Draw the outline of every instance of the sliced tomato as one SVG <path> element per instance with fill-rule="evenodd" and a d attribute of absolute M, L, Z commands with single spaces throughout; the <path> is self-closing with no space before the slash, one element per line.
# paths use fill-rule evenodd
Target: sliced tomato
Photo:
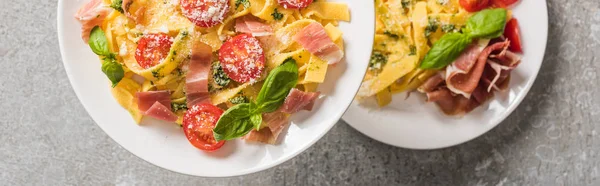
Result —
<path fill-rule="evenodd" d="M 146 69 L 154 66 L 160 63 L 165 58 L 166 58 L 170 50 L 171 46 L 173 42 L 173 38 L 166 34 L 151 34 L 145 35 L 138 41 L 138 45 L 136 49 L 135 57 L 138 63 L 142 68 Z"/>
<path fill-rule="evenodd" d="M 519 0 L 492 0 L 492 3 L 495 7 L 506 8 L 517 2 Z"/>
<path fill-rule="evenodd" d="M 186 136 L 188 140 L 192 145 L 201 150 L 208 151 L 214 151 L 220 148 L 224 145 L 225 141 L 221 141 L 217 142 L 214 137 L 213 130 L 216 124 L 223 112 L 221 109 L 213 105 L 206 103 L 195 105 L 186 111 L 183 120 L 183 129 Z"/>
<path fill-rule="evenodd" d="M 469 12 L 476 12 L 488 7 L 490 6 L 489 0 L 460 0 L 459 2 L 462 7 Z"/>
<path fill-rule="evenodd" d="M 522 46 L 520 35 L 520 31 L 517 19 L 513 18 L 509 20 L 505 28 L 504 35 L 510 42 L 510 44 L 509 49 L 514 52 L 523 53 Z"/>
<path fill-rule="evenodd" d="M 183 15 L 187 17 L 191 22 L 200 27 L 208 28 L 216 25 L 222 22 L 226 16 L 229 10 L 229 0 L 180 0 L 180 3 Z"/>
<path fill-rule="evenodd" d="M 294 9 L 305 8 L 309 6 L 313 1 L 314 0 L 278 0 L 278 3 L 286 9 Z"/>
<path fill-rule="evenodd" d="M 265 57 L 264 52 L 258 40 L 249 34 L 240 34 L 226 41 L 221 47 L 219 51 L 219 60 L 224 72 L 233 80 L 240 83 L 244 83 L 256 80 L 261 76 L 265 66 Z"/>

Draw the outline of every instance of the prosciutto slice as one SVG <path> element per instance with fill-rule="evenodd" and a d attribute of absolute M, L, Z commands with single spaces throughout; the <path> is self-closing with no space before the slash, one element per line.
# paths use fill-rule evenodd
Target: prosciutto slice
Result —
<path fill-rule="evenodd" d="M 478 55 L 477 59 L 473 65 L 460 65 L 461 61 L 457 61 L 452 64 L 453 67 L 448 67 L 446 71 L 446 82 L 448 89 L 457 94 L 463 95 L 466 98 L 470 98 L 472 93 L 478 85 L 483 73 L 488 60 L 489 55 L 496 50 L 508 47 L 509 42 L 503 42 L 495 43 L 487 47 L 481 51 Z M 467 67 L 472 66 L 471 68 L 461 72 L 459 66 Z M 474 52 L 471 49 L 470 52 Z M 463 55 L 467 55 L 464 52 Z M 453 70 L 458 68 L 459 70 Z"/>
<path fill-rule="evenodd" d="M 284 103 L 280 109 L 281 112 L 291 114 L 295 113 L 301 110 L 306 110 L 311 111 L 317 98 L 319 97 L 320 93 L 321 92 L 304 92 L 299 90 L 295 88 L 294 88 L 290 91 L 289 95 L 286 98 Z"/>
<path fill-rule="evenodd" d="M 425 93 L 431 92 L 432 91 L 439 87 L 440 84 L 444 83 L 445 79 L 444 81 L 443 75 L 442 75 L 438 73 L 438 74 L 435 75 L 426 80 L 417 90 L 420 92 Z"/>
<path fill-rule="evenodd" d="M 273 35 L 273 31 L 272 27 L 248 16 L 246 16 L 236 19 L 236 21 L 235 28 L 237 32 L 246 33 L 250 34 L 255 37 Z"/>
<path fill-rule="evenodd" d="M 487 92 L 489 92 L 493 89 L 497 91 L 502 91 L 508 88 L 508 84 L 510 79 L 510 72 L 514 69 L 521 63 L 521 57 L 504 48 L 502 52 L 497 55 L 490 55 L 490 59 L 488 59 L 486 68 L 484 72 L 484 76 L 482 80 L 486 88 Z"/>
<path fill-rule="evenodd" d="M 328 62 L 328 64 L 335 64 L 339 62 L 343 58 L 344 54 L 342 50 L 333 42 L 326 32 L 323 26 L 319 23 L 312 23 L 307 26 L 301 30 L 295 35 L 294 34 L 293 39 L 301 45 L 307 50 L 321 59 Z"/>
<path fill-rule="evenodd" d="M 81 30 L 82 32 L 81 37 L 86 44 L 89 40 L 91 30 L 95 27 L 101 24 L 104 20 L 113 10 L 107 6 L 103 4 L 102 0 L 92 0 L 80 8 L 74 16 L 76 20 L 78 20 L 81 24 Z"/>
<path fill-rule="evenodd" d="M 147 111 L 157 102 L 161 103 L 163 105 L 170 110 L 171 108 L 171 102 L 170 95 L 169 91 L 164 90 L 166 91 L 156 91 L 140 92 L 136 93 L 136 96 L 138 100 L 138 108 L 143 114 Z"/>
<path fill-rule="evenodd" d="M 157 119 L 171 122 L 175 122 L 178 118 L 178 116 L 173 113 L 170 108 L 157 101 L 143 114 Z"/>
<path fill-rule="evenodd" d="M 186 83 L 185 87 L 186 91 L 186 95 L 188 107 L 207 101 L 209 97 L 208 81 L 212 59 L 212 48 L 209 46 L 201 42 L 196 42 L 192 49 L 191 59 L 188 65 L 188 71 L 186 77 Z"/>
<path fill-rule="evenodd" d="M 287 114 L 280 112 L 269 113 L 263 114 L 263 124 L 268 126 L 258 131 L 253 130 L 248 134 L 244 137 L 246 141 L 255 142 L 259 142 L 271 144 L 276 144 L 278 138 L 281 133 L 289 123 Z"/>
<path fill-rule="evenodd" d="M 171 122 L 175 122 L 178 118 L 171 110 L 171 102 L 170 95 L 169 91 L 150 91 L 146 92 L 137 92 L 136 96 L 138 100 L 138 110 L 145 115 L 158 119 Z"/>
<path fill-rule="evenodd" d="M 500 40 L 483 49 L 480 53 L 475 46 L 469 47 L 451 66 L 447 67 L 445 74 L 432 76 L 417 90 L 426 94 L 428 102 L 435 102 L 444 113 L 450 115 L 461 115 L 470 112 L 477 107 L 481 105 L 494 96 L 494 90 L 503 90 L 507 88 L 510 78 L 510 72 L 521 62 L 521 58 L 517 55 L 507 50 L 509 45 L 509 41 Z M 476 57 L 473 56 L 478 53 Z"/>
<path fill-rule="evenodd" d="M 479 80 L 477 76 L 481 76 L 479 70 L 483 71 L 483 64 L 477 65 L 479 60 L 478 60 L 481 53 L 485 48 L 486 42 L 485 44 L 475 45 L 476 44 L 471 45 L 452 63 L 446 68 L 446 75 L 445 79 L 448 83 L 448 89 L 456 94 L 460 94 L 467 98 L 469 98 L 477 83 Z"/>
<path fill-rule="evenodd" d="M 445 88 L 441 88 L 431 92 L 426 93 L 428 102 L 435 102 L 438 106 L 445 114 L 450 115 L 462 115 L 471 111 L 482 104 L 474 98 L 465 98 L 464 96 L 458 95 L 453 94 L 449 89 Z"/>

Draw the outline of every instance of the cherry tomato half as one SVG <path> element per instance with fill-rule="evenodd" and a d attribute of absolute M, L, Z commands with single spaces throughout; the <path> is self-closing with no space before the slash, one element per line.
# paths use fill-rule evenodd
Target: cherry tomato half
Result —
<path fill-rule="evenodd" d="M 520 35 L 520 31 L 517 19 L 513 18 L 509 20 L 505 28 L 504 35 L 510 42 L 510 44 L 509 48 L 511 51 L 520 53 L 523 52 L 522 47 L 522 45 Z"/>
<path fill-rule="evenodd" d="M 240 83 L 246 83 L 258 79 L 262 73 L 265 67 L 265 57 L 264 52 L 257 39 L 248 34 L 240 34 L 226 41 L 221 47 L 219 51 L 219 60 L 224 72 L 233 80 Z"/>
<path fill-rule="evenodd" d="M 460 0 L 459 2 L 462 7 L 469 12 L 476 12 L 488 7 L 490 6 L 489 0 Z"/>
<path fill-rule="evenodd" d="M 221 109 L 213 105 L 206 103 L 195 105 L 188 109 L 184 116 L 183 121 L 183 129 L 186 136 L 188 140 L 192 145 L 201 150 L 208 151 L 214 151 L 220 148 L 224 145 L 225 141 L 221 141 L 217 142 L 214 137 L 213 130 L 216 124 L 223 112 Z"/>
<path fill-rule="evenodd" d="M 510 6 L 518 1 L 519 0 L 492 0 L 492 4 L 497 7 L 504 8 L 508 7 L 509 6 Z"/>
<path fill-rule="evenodd" d="M 191 22 L 200 27 L 208 28 L 216 25 L 222 22 L 226 16 L 229 10 L 229 0 L 180 0 L 180 3 L 183 15 L 187 17 Z"/>
<path fill-rule="evenodd" d="M 286 9 L 292 9 L 305 8 L 309 6 L 313 1 L 314 0 L 278 0 L 278 3 Z"/>
<path fill-rule="evenodd" d="M 165 58 L 166 58 L 170 50 L 173 41 L 172 37 L 162 33 L 160 34 L 152 34 L 144 35 L 138 42 L 138 47 L 137 45 L 135 56 L 136 60 L 141 67 L 145 69 L 152 67 L 160 63 Z"/>

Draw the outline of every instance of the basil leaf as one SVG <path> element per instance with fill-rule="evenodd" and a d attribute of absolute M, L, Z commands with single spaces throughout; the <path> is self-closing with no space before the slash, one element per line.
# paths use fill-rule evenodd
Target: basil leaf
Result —
<path fill-rule="evenodd" d="M 456 59 L 462 52 L 472 41 L 472 39 L 463 34 L 459 33 L 449 33 L 444 35 L 441 39 L 436 42 L 431 49 L 426 55 L 423 60 L 420 66 L 421 69 L 438 69 L 442 68 L 446 66 Z"/>
<path fill-rule="evenodd" d="M 105 58 L 105 62 L 102 65 L 102 71 L 108 78 L 112 83 L 112 87 L 115 87 L 121 80 L 124 76 L 124 71 L 122 65 L 110 58 Z"/>
<path fill-rule="evenodd" d="M 505 9 L 501 8 L 495 9 L 488 9 L 478 12 L 468 19 L 464 32 L 470 37 L 475 38 L 483 38 L 490 39 L 499 37 L 503 34 L 506 22 L 507 17 L 507 13 Z"/>
<path fill-rule="evenodd" d="M 245 103 L 236 105 L 225 111 L 218 121 L 213 131 L 214 136 L 217 141 L 225 140 L 229 140 L 241 137 L 245 135 L 255 128 L 255 124 L 250 117 L 257 113 L 257 108 L 255 104 L 251 103 Z M 256 118 L 253 120 L 256 121 Z"/>
<path fill-rule="evenodd" d="M 241 137 L 247 134 L 254 129 L 259 130 L 262 123 L 262 113 L 275 112 L 284 102 L 291 89 L 296 86 L 298 77 L 298 68 L 294 59 L 290 58 L 285 60 L 283 64 L 271 71 L 266 79 L 260 92 L 258 95 L 256 104 L 252 103 L 242 103 L 229 108 L 221 117 L 213 130 L 214 137 L 218 141 L 225 140 L 229 140 Z"/>
<path fill-rule="evenodd" d="M 260 114 L 255 114 L 253 115 L 249 118 L 251 123 L 252 123 L 257 131 L 259 131 L 261 129 L 262 119 L 262 114 L 258 113 Z"/>
<path fill-rule="evenodd" d="M 284 61 L 284 63 L 270 72 L 264 83 L 262 88 L 257 97 L 256 102 L 259 107 L 261 112 L 266 113 L 274 112 L 283 104 L 291 89 L 296 86 L 298 79 L 298 69 L 295 59 L 289 58 Z"/>
<path fill-rule="evenodd" d="M 108 56 L 111 54 L 109 50 L 108 45 L 107 39 L 104 32 L 100 27 L 96 26 L 92 30 L 90 34 L 90 37 L 88 41 L 88 44 L 94 53 L 100 56 Z"/>

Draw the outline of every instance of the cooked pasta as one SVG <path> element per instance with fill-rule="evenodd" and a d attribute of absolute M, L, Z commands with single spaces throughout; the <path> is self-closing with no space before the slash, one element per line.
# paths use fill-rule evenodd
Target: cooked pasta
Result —
<path fill-rule="evenodd" d="M 312 3 L 307 0 L 293 1 L 279 0 L 93 0 L 81 9 L 76 17 L 83 25 L 83 37 L 91 31 L 90 46 L 103 62 L 103 70 L 113 83 L 112 93 L 119 104 L 129 112 L 136 122 L 140 123 L 144 115 L 185 125 L 185 117 L 195 105 L 189 102 L 209 103 L 225 110 L 230 110 L 237 105 L 248 103 L 260 105 L 259 95 L 265 87 L 261 86 L 274 74 L 274 70 L 294 60 L 297 67 L 297 85 L 293 87 L 307 95 L 316 91 L 319 84 L 324 82 L 329 64 L 338 62 L 343 55 L 343 34 L 337 27 L 339 21 L 350 21 L 348 6 L 343 3 L 321 1 Z M 279 127 L 271 128 L 270 136 L 258 136 L 251 131 L 245 139 L 271 143 L 281 131 Z M 93 26 L 98 26 L 105 34 L 108 51 L 98 53 L 95 47 L 99 40 Z M 304 42 L 308 39 L 303 34 L 309 28 L 318 28 L 309 32 L 325 33 L 316 47 L 313 43 Z M 163 94 L 168 96 L 164 102 L 152 99 L 150 110 L 140 109 L 148 103 L 142 103 L 146 97 L 156 98 Z M 257 124 L 257 129 L 272 126 L 269 115 L 264 113 L 262 122 Z M 205 84 L 206 91 L 197 91 L 197 76 L 207 77 L 200 81 Z M 100 11 L 108 11 L 107 15 L 84 19 L 84 14 L 95 15 Z M 111 74 L 110 69 L 122 69 L 124 75 L 118 80 L 119 75 Z M 335 53 L 321 53 L 323 47 L 337 49 Z M 286 112 L 288 101 L 279 100 L 283 105 L 279 112 Z M 210 65 L 203 64 L 196 67 L 195 62 L 210 59 Z M 278 121 L 286 121 L 289 114 L 279 115 Z M 308 110 L 316 97 L 306 103 L 302 103 Z M 151 110 L 156 106 L 170 110 Z M 108 67 L 113 62 L 120 65 Z M 168 117 L 170 112 L 177 118 Z M 209 68 L 208 72 L 197 70 Z M 294 90 L 286 90 L 293 92 L 288 96 L 293 96 Z M 330 61 L 333 57 L 338 61 Z"/>
<path fill-rule="evenodd" d="M 406 0 L 375 0 L 376 8 L 376 32 L 374 46 L 374 55 L 371 60 L 369 69 L 359 92 L 359 99 L 375 96 L 380 106 L 385 106 L 391 102 L 391 95 L 408 90 L 413 90 L 434 74 L 435 70 L 420 70 L 418 66 L 433 44 L 444 34 L 458 30 L 464 26 L 469 15 L 467 11 L 461 9 L 458 0 L 430 0 L 426 1 Z"/>

